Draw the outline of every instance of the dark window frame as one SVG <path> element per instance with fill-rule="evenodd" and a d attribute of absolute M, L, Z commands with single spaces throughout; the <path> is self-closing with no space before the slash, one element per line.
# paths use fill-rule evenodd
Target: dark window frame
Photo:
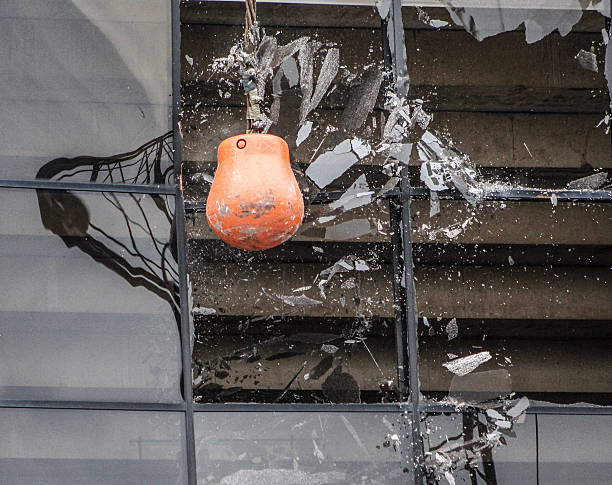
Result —
<path fill-rule="evenodd" d="M 194 403 L 192 396 L 190 313 L 188 302 L 185 219 L 185 213 L 204 209 L 204 204 L 184 202 L 181 184 L 181 171 L 180 94 L 181 90 L 180 69 L 180 0 L 170 0 L 172 31 L 172 111 L 174 162 L 176 186 L 108 184 L 39 180 L 0 180 L 0 189 L 50 189 L 145 194 L 171 195 L 175 198 L 181 316 L 180 327 L 183 401 L 177 404 L 128 402 L 0 400 L 0 408 L 20 408 L 66 410 L 159 411 L 184 413 L 187 471 L 187 480 L 190 485 L 196 485 L 196 466 L 194 424 L 194 413 L 239 412 L 326 412 L 349 413 L 394 413 L 411 424 L 411 435 L 402 440 L 404 462 L 414 469 L 414 474 L 407 474 L 407 482 L 423 483 L 425 475 L 420 424 L 422 415 L 429 413 L 458 413 L 452 406 L 426 403 L 420 400 L 417 319 L 412 253 L 410 206 L 412 199 L 429 199 L 429 190 L 411 187 L 406 168 L 402 176 L 400 187 L 384 195 L 389 201 L 393 256 L 395 321 L 398 367 L 398 385 L 402 402 L 391 404 L 324 404 Z M 489 193 L 485 199 L 492 201 L 535 201 L 548 202 L 554 193 L 559 202 L 583 202 L 612 203 L 612 190 L 594 190 L 590 191 L 517 189 Z M 392 6 L 388 20 L 383 22 L 383 51 L 386 65 L 393 71 L 393 82 L 405 72 L 406 62 L 402 50 L 392 51 L 387 33 L 393 36 L 395 46 L 403 41 L 403 27 L 401 15 L 401 0 L 392 0 Z M 602 407 L 578 405 L 560 406 L 551 404 L 531 407 L 527 413 L 560 415 L 579 414 L 612 415 L 612 407 Z M 320 193 L 313 203 L 324 203 L 339 199 L 342 194 L 338 192 Z M 461 200 L 460 193 L 450 191 L 438 194 L 440 199 Z M 399 83 L 390 83 L 399 96 L 403 95 Z M 401 284 L 402 275 L 406 275 L 404 288 Z"/>

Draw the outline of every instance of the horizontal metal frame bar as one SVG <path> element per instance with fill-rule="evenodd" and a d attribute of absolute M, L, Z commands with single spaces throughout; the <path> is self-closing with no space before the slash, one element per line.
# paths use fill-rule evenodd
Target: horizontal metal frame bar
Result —
<path fill-rule="evenodd" d="M 407 412 L 407 402 L 372 404 L 295 403 L 291 404 L 269 403 L 193 403 L 193 412 L 319 412 L 342 413 L 390 413 Z M 187 408 L 186 402 L 169 403 L 64 401 L 6 400 L 0 400 L 0 408 L 21 408 L 67 410 L 143 411 L 164 412 L 185 412 Z M 564 405 L 559 405 L 551 403 L 539 403 L 526 409 L 527 414 L 574 415 L 612 415 L 612 406 Z M 419 413 L 447 413 L 460 414 L 466 411 L 458 410 L 455 406 L 448 404 L 423 404 L 419 406 Z"/>
<path fill-rule="evenodd" d="M 168 195 L 175 195 L 177 189 L 173 186 L 129 184 L 110 184 L 79 182 L 62 182 L 44 179 L 34 180 L 20 180 L 0 179 L 0 188 L 33 189 L 68 190 L 78 191 L 101 192 L 134 193 Z"/>
<path fill-rule="evenodd" d="M 554 194 L 558 202 L 586 202 L 607 203 L 612 202 L 612 190 L 572 190 L 532 189 L 508 189 L 510 190 L 492 191 L 482 196 L 479 200 L 492 201 L 550 201 Z M 430 190 L 425 188 L 417 188 L 411 187 L 402 194 L 399 189 L 394 189 L 383 194 L 380 198 L 425 199 L 430 199 Z M 329 203 L 340 199 L 344 192 L 340 191 L 320 192 L 311 203 L 315 205 Z M 186 201 L 185 206 L 185 212 L 193 212 L 206 211 L 206 201 Z M 457 191 L 448 190 L 436 193 L 441 200 L 464 200 L 463 195 Z"/>
<path fill-rule="evenodd" d="M 533 5 L 533 2 L 529 0 L 507 0 L 498 7 L 493 7 L 501 9 L 512 8 L 517 8 L 537 10 L 543 9 L 560 10 L 579 10 L 574 2 L 566 0 L 549 0 L 545 2 L 538 2 L 538 5 Z M 372 3 L 371 0 L 257 0 L 261 3 L 271 3 L 321 5 L 335 5 L 371 7 Z M 402 7 L 433 7 L 444 8 L 448 5 L 442 0 L 401 0 Z M 465 0 L 461 2 L 461 6 L 465 7 L 486 8 L 491 8 L 491 2 L 484 0 Z M 184 4 L 200 2 L 203 0 L 181 0 Z M 590 5 L 583 10 L 595 10 L 594 6 Z M 235 2 L 243 0 L 213 0 L 216 1 L 224 1 Z"/>
<path fill-rule="evenodd" d="M 23 408 L 44 409 L 67 410 L 99 410 L 132 411 L 183 412 L 186 410 L 186 402 L 170 403 L 155 403 L 133 402 L 66 401 L 47 401 L 25 400 L 0 400 L 0 409 L 5 408 Z"/>
<path fill-rule="evenodd" d="M 349 413 L 353 412 L 360 413 L 396 413 L 405 411 L 405 404 L 398 401 L 398 403 L 372 404 L 361 404 L 299 403 L 290 404 L 272 403 L 194 403 L 193 408 L 194 412 L 326 412 Z"/>

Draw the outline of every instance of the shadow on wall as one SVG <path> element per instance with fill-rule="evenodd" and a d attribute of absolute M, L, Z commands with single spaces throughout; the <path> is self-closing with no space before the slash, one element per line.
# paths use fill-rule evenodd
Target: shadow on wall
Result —
<path fill-rule="evenodd" d="M 29 1 L 5 0 L 0 5 L 0 96 L 0 109 L 3 115 L 0 121 L 0 178 L 31 178 L 34 172 L 49 159 L 75 156 L 85 152 L 95 155 L 126 152 L 168 131 L 170 127 L 171 91 L 171 67 L 170 7 L 164 0 L 148 1 L 145 10 L 137 0 L 97 2 L 90 0 Z"/>

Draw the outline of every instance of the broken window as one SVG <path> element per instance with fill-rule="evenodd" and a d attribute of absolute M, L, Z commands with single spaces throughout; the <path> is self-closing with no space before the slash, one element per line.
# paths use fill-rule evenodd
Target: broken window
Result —
<path fill-rule="evenodd" d="M 315 19 L 327 10 L 315 6 L 294 8 L 290 18 L 266 16 L 266 6 L 260 8 L 261 23 L 251 30 L 257 41 L 254 55 L 249 53 L 243 42 L 243 10 L 206 7 L 210 14 L 202 18 L 200 5 L 183 9 L 183 68 L 185 193 L 188 201 L 204 201 L 216 166 L 216 149 L 221 139 L 245 131 L 245 85 L 258 91 L 261 131 L 282 136 L 289 145 L 292 165 L 307 205 L 303 225 L 293 239 L 279 247 L 258 253 L 234 250 L 217 239 L 207 225 L 203 211 L 188 214 L 187 225 L 190 276 L 193 284 L 194 352 L 194 395 L 197 402 L 223 401 L 353 403 L 397 400 L 398 378 L 395 344 L 395 320 L 392 253 L 387 193 L 393 190 L 398 181 L 388 155 L 380 149 L 385 120 L 383 106 L 385 70 L 381 48 L 379 19 L 360 10 L 353 30 L 338 25 L 320 29 Z M 293 23 L 301 15 L 314 17 L 308 25 L 294 28 Z M 213 25 L 217 14 L 236 26 Z"/>
<path fill-rule="evenodd" d="M 281 412 L 252 433 L 265 433 L 276 426 L 297 441 L 282 413 L 282 404 L 399 404 L 403 422 L 413 423 L 400 439 L 405 470 L 420 484 L 421 477 L 440 482 L 504 483 L 537 481 L 539 459 L 538 422 L 540 409 L 596 409 L 594 405 L 610 405 L 609 363 L 610 327 L 609 251 L 612 222 L 608 209 L 611 161 L 609 77 L 609 7 L 603 2 L 543 2 L 528 6 L 509 1 L 483 3 L 444 1 L 438 9 L 380 0 L 369 7 L 259 4 L 259 22 L 245 32 L 242 4 L 187 4 L 183 10 L 184 188 L 188 200 L 187 233 L 194 322 L 193 380 L 195 407 L 204 413 L 210 403 L 266 403 Z M 224 138 L 244 132 L 247 118 L 257 131 L 279 135 L 288 142 L 294 171 L 306 200 L 305 224 L 291 240 L 280 247 L 254 254 L 229 248 L 214 237 L 205 220 L 205 200 L 215 172 L 215 149 Z M 246 462 L 235 470 L 207 458 L 217 446 L 208 444 L 198 466 L 210 481 L 256 480 L 337 480 L 298 466 L 299 445 L 282 454 L 281 467 L 268 455 L 262 471 L 251 450 L 222 452 Z M 326 455 L 315 439 L 308 463 Z M 252 441 L 241 427 L 231 438 Z M 201 417 L 210 430 L 216 420 Z"/>
<path fill-rule="evenodd" d="M 423 242 L 415 248 L 418 306 L 420 314 L 420 370 L 422 392 L 431 399 L 443 398 L 478 402 L 471 394 L 481 392 L 486 400 L 513 392 L 541 400 L 562 403 L 589 402 L 595 404 L 609 404 L 612 390 L 605 371 L 609 361 L 611 300 L 608 263 L 609 217 L 607 206 L 579 203 L 549 201 L 494 203 L 485 208 L 473 209 L 461 202 L 442 201 L 440 215 L 432 222 L 425 206 L 416 220 L 423 220 L 423 226 L 414 228 Z M 474 220 L 459 233 L 450 237 L 440 230 L 454 226 L 449 216 L 461 220 Z"/>

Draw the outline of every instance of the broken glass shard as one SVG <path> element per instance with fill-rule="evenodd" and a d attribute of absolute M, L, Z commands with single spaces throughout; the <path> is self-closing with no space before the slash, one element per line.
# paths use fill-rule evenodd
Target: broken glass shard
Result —
<path fill-rule="evenodd" d="M 325 269 L 319 273 L 319 277 L 326 278 L 325 281 L 329 281 L 334 275 L 338 273 L 351 271 L 355 269 L 354 263 L 353 262 L 354 256 L 348 256 L 341 259 L 336 262 L 330 267 Z"/>
<path fill-rule="evenodd" d="M 310 286 L 306 286 L 294 289 L 293 292 L 297 292 L 306 291 L 312 288 L 312 286 L 308 285 Z"/>
<path fill-rule="evenodd" d="M 298 85 L 299 81 L 299 73 L 296 61 L 293 56 L 288 57 L 282 62 L 281 67 L 284 77 L 288 80 L 289 88 L 293 88 L 294 86 Z"/>
<path fill-rule="evenodd" d="M 442 365 L 455 374 L 459 376 L 463 376 L 470 373 L 479 366 L 492 358 L 490 353 L 487 351 L 477 353 L 456 359 L 443 364 Z"/>
<path fill-rule="evenodd" d="M 300 109 L 300 120 L 305 119 L 305 114 L 309 107 L 313 89 L 313 71 L 314 55 L 318 47 L 318 43 L 310 42 L 306 42 L 299 51 L 298 58 L 300 66 L 300 87 L 302 94 L 302 99 Z"/>
<path fill-rule="evenodd" d="M 379 14 L 382 20 L 386 19 L 389 13 L 392 2 L 392 0 L 377 0 L 376 5 Z"/>
<path fill-rule="evenodd" d="M 296 140 L 296 146 L 299 146 L 303 141 L 307 139 L 310 134 L 312 129 L 313 123 L 312 121 L 308 121 L 302 125 L 298 131 L 297 137 Z"/>
<path fill-rule="evenodd" d="M 601 187 L 607 182 L 608 172 L 599 172 L 570 182 L 566 186 L 567 189 L 574 190 L 593 190 L 597 189 Z"/>
<path fill-rule="evenodd" d="M 595 53 L 586 51 L 582 48 L 575 57 L 578 62 L 582 68 L 595 72 L 598 72 L 597 57 Z"/>
<path fill-rule="evenodd" d="M 315 161 L 309 165 L 305 172 L 306 174 L 319 188 L 323 188 L 343 174 L 347 170 L 358 161 L 358 157 L 350 151 L 351 147 L 350 139 L 345 141 L 336 146 L 333 150 L 319 155 Z M 348 143 L 348 150 L 345 148 Z"/>
<path fill-rule="evenodd" d="M 293 294 L 289 296 L 280 296 L 280 299 L 286 304 L 291 306 L 302 307 L 307 307 L 322 304 L 322 302 L 318 300 L 313 299 L 305 295 L 294 296 Z"/>
<path fill-rule="evenodd" d="M 335 240 L 339 241 L 352 239 L 366 235 L 371 233 L 372 229 L 369 220 L 364 218 L 360 218 L 334 225 L 326 228 L 325 239 Z"/>
<path fill-rule="evenodd" d="M 317 107 L 325 95 L 334 78 L 337 74 L 339 66 L 339 50 L 336 48 L 330 48 L 327 53 L 322 65 L 313 95 L 306 108 L 300 110 L 300 124 L 302 124 L 309 113 Z"/>
<path fill-rule="evenodd" d="M 431 191 L 442 191 L 448 189 L 447 185 L 445 184 L 444 169 L 443 164 L 438 162 L 427 162 L 429 161 L 421 163 L 420 178 Z"/>
<path fill-rule="evenodd" d="M 197 306 L 192 309 L 192 314 L 197 315 L 208 315 L 215 314 L 216 310 L 212 308 L 210 308 Z"/>
<path fill-rule="evenodd" d="M 302 37 L 295 40 L 284 46 L 278 47 L 275 53 L 274 58 L 271 64 L 271 68 L 275 68 L 283 63 L 293 56 L 295 53 L 304 48 L 304 47 L 309 40 L 309 37 Z M 297 76 L 296 80 L 299 80 L 299 76 Z M 289 78 L 285 72 L 285 75 Z"/>
<path fill-rule="evenodd" d="M 448 323 L 445 328 L 448 338 L 449 341 L 458 337 L 458 331 L 459 331 L 456 318 L 452 318 Z"/>
<path fill-rule="evenodd" d="M 329 204 L 329 208 L 332 210 L 341 209 L 345 211 L 354 209 L 370 203 L 374 194 L 374 191 L 370 191 L 366 179 L 365 174 L 362 174 L 337 201 L 335 201 Z"/>
<path fill-rule="evenodd" d="M 521 414 L 529 407 L 529 400 L 527 397 L 523 396 L 513 407 L 506 412 L 507 415 L 513 418 L 517 418 Z"/>
<path fill-rule="evenodd" d="M 394 145 L 393 149 L 391 151 L 392 156 L 397 160 L 405 165 L 409 165 L 410 157 L 412 153 L 413 145 L 412 143 L 399 143 Z"/>
<path fill-rule="evenodd" d="M 332 215 L 330 216 L 325 216 L 317 218 L 317 222 L 320 224 L 324 224 L 333 220 L 337 217 L 336 215 Z"/>
<path fill-rule="evenodd" d="M 518 28 L 520 24 L 524 24 L 526 41 L 531 44 L 540 40 L 556 30 L 563 36 L 567 35 L 582 16 L 582 9 L 581 0 L 568 0 L 567 9 L 555 8 L 542 9 L 536 8 L 516 8 L 515 0 L 498 0 L 496 8 L 484 8 L 472 7 L 473 3 L 468 0 L 452 0 L 452 6 L 450 0 L 445 0 L 449 12 L 454 23 L 464 27 L 466 31 L 480 41 L 503 32 L 513 31 Z"/>
<path fill-rule="evenodd" d="M 439 29 L 445 27 L 449 25 L 449 23 L 445 21 L 436 19 L 432 19 L 428 22 L 431 27 Z"/>
<path fill-rule="evenodd" d="M 214 177 L 212 175 L 205 172 L 201 172 L 194 174 L 191 179 L 192 184 L 193 183 L 212 183 Z"/>
<path fill-rule="evenodd" d="M 381 197 L 392 190 L 393 190 L 400 180 L 400 177 L 395 176 L 391 177 L 390 177 L 378 193 L 378 196 Z"/>
<path fill-rule="evenodd" d="M 504 416 L 497 411 L 493 409 L 487 409 L 486 412 L 487 416 L 491 418 L 491 419 L 498 420 L 504 419 Z"/>
<path fill-rule="evenodd" d="M 320 347 L 322 351 L 327 353 L 332 354 L 336 353 L 339 349 L 340 348 L 336 346 L 331 344 L 324 344 Z"/>
<path fill-rule="evenodd" d="M 359 159 L 362 159 L 371 153 L 371 148 L 368 142 L 363 140 L 359 138 L 352 138 L 351 143 L 352 151 L 357 155 Z"/>
<path fill-rule="evenodd" d="M 382 81 L 383 75 L 382 70 L 377 66 L 367 67 L 360 76 L 356 86 L 352 87 L 349 98 L 341 117 L 340 125 L 340 129 L 349 134 L 354 132 L 364 124 L 368 115 L 374 107 L 376 102 Z"/>
<path fill-rule="evenodd" d="M 429 216 L 430 218 L 440 213 L 440 201 L 437 192 L 431 190 L 430 195 L 430 211 Z"/>

